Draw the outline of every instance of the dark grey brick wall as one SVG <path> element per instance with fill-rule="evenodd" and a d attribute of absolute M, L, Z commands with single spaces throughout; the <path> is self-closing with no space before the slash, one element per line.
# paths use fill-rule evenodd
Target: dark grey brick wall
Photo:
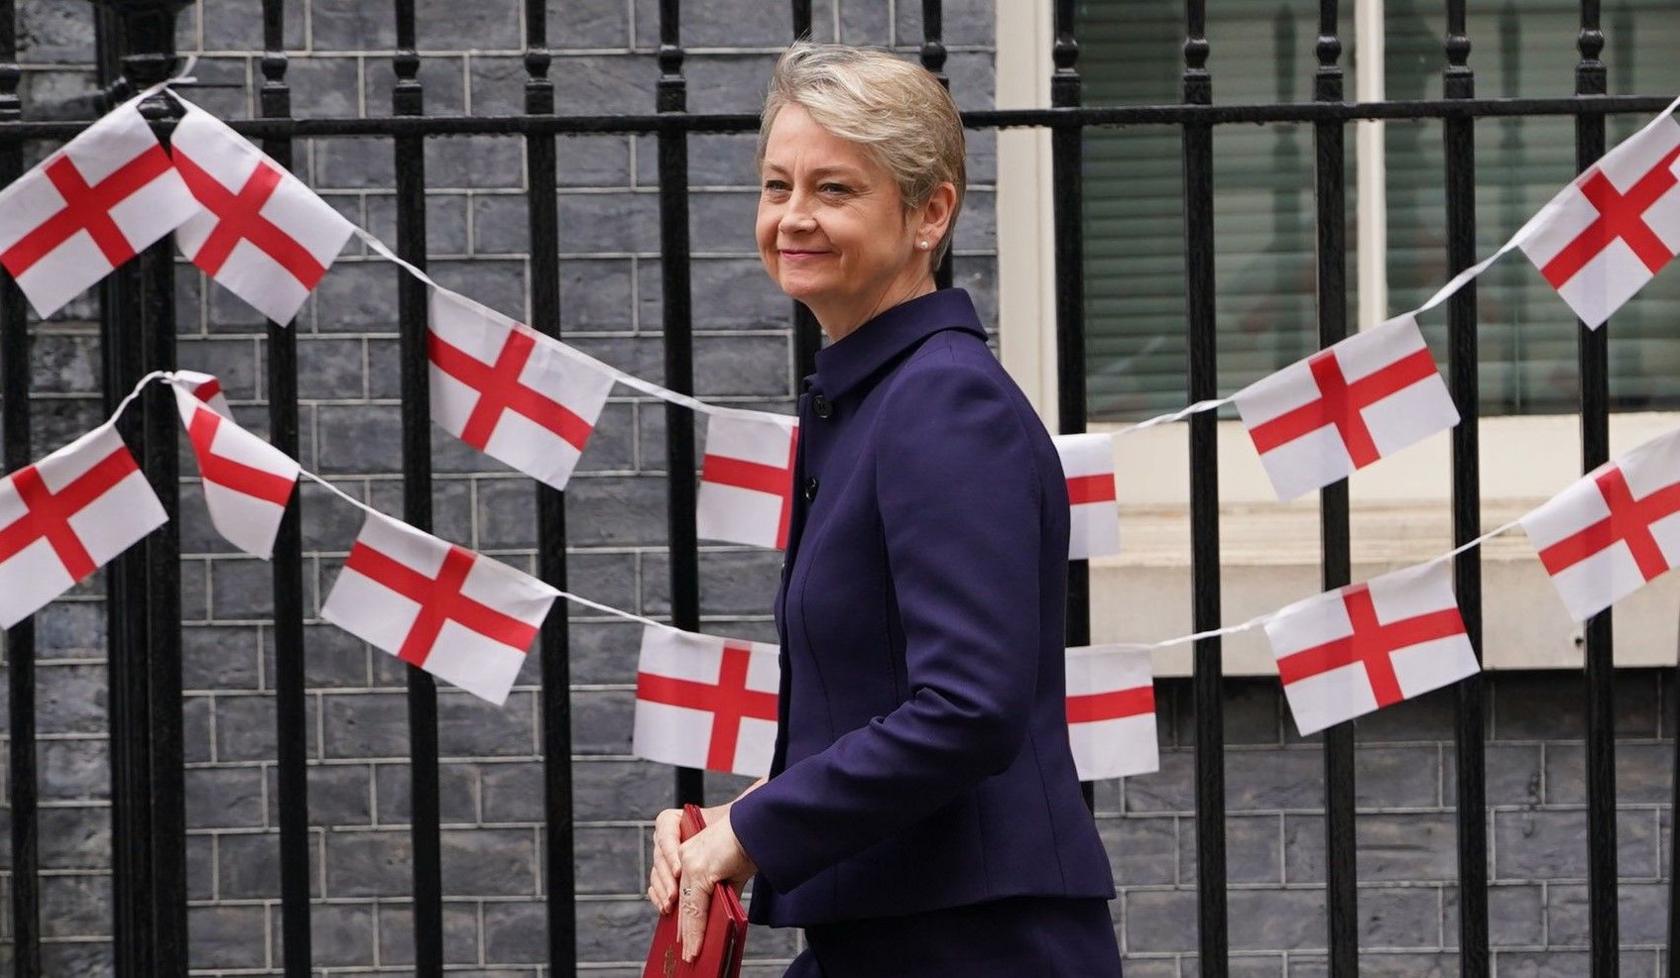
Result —
<path fill-rule="evenodd" d="M 275 974 L 280 963 L 272 641 L 266 565 L 230 552 L 209 527 L 190 477 L 182 483 L 191 964 L 202 975 Z M 531 270 L 525 237 L 523 152 L 517 139 L 435 139 L 427 148 L 430 250 L 438 279 L 515 316 L 525 313 L 531 274 L 559 274 L 567 339 L 624 368 L 658 378 L 660 311 L 656 180 L 651 140 L 584 136 L 560 139 L 560 267 Z M 316 964 L 323 975 L 411 974 L 407 736 L 402 669 L 330 624 L 307 627 L 312 892 Z M 474 978 L 532 978 L 545 973 L 539 677 L 535 660 L 503 710 L 446 689 L 440 697 L 446 957 L 455 973 Z M 1499 975 L 1581 975 L 1586 937 L 1580 681 L 1554 675 L 1501 677 L 1493 683 L 1489 786 L 1494 935 Z M 1295 739 L 1273 682 L 1236 681 L 1227 690 L 1231 931 L 1238 975 L 1295 977 L 1324 973 L 1322 763 L 1315 742 Z M 42 907 L 49 975 L 110 974 L 109 782 L 102 595 L 96 581 L 39 616 Z M 1456 901 L 1450 697 L 1438 695 L 1359 724 L 1362 972 L 1374 975 L 1443 975 L 1455 971 Z M 636 976 L 653 920 L 644 901 L 651 816 L 672 801 L 671 770 L 628 756 L 637 628 L 592 614 L 572 615 L 579 959 L 599 978 Z M 304 463 L 386 512 L 400 512 L 393 269 L 354 251 L 338 263 L 298 322 Z M 788 411 L 794 387 L 787 302 L 762 275 L 752 248 L 751 136 L 696 136 L 691 142 L 697 388 L 713 399 Z M 1112 908 L 1131 976 L 1195 975 L 1193 765 L 1186 691 L 1176 682 L 1162 696 L 1163 772 L 1098 787 L 1098 818 L 1122 893 Z M 655 617 L 669 612 L 663 469 L 664 407 L 616 396 L 567 496 L 574 590 Z M 1675 698 L 1649 674 L 1626 675 L 1620 696 L 1624 974 L 1655 975 L 1663 936 Z M 651 0 L 553 0 L 550 30 L 561 111 L 644 111 L 653 107 L 657 4 Z M 378 113 L 389 107 L 389 5 L 314 0 L 288 4 L 289 75 L 299 115 Z M 419 18 L 428 111 L 518 112 L 523 88 L 521 3 L 422 1 Z M 749 0 L 699 0 L 684 6 L 692 109 L 753 111 L 784 28 L 784 6 Z M 532 483 L 437 433 L 436 532 L 520 566 L 533 562 Z M 265 340 L 251 310 L 182 269 L 180 362 L 221 375 L 245 424 L 263 430 Z M 87 300 L 34 331 L 35 440 L 41 454 L 98 421 L 98 338 Z M 92 31 L 88 5 L 32 0 L 20 3 L 30 113 L 73 118 L 90 114 Z M 231 86 L 192 94 L 226 118 L 251 115 L 260 32 L 256 0 L 208 0 L 182 15 L 181 49 L 203 52 L 198 77 Z M 333 204 L 386 239 L 394 238 L 391 149 L 379 139 L 300 144 L 298 168 Z M 704 627 L 718 633 L 767 639 L 778 556 L 749 548 L 706 546 L 701 562 Z M 994 321 L 994 139 L 971 132 L 971 190 L 958 238 L 957 276 Z M 953 90 L 965 108 L 992 104 L 992 2 L 952 0 L 945 11 Z M 920 4 L 910 0 L 817 0 L 816 36 L 914 49 Z M 360 515 L 308 485 L 303 488 L 310 614 L 317 611 Z M 748 975 L 777 976 L 801 945 L 798 932 L 754 928 Z M 709 778 L 708 798 L 733 796 L 746 779 Z M 9 937 L 8 891 L 0 885 L 0 937 Z"/>

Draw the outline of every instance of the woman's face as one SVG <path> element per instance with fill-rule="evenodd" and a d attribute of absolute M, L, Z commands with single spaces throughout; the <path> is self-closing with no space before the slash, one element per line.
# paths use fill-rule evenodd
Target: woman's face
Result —
<path fill-rule="evenodd" d="M 787 294 L 810 305 L 843 306 L 861 302 L 867 307 L 905 278 L 918 279 L 926 272 L 926 252 L 917 251 L 911 224 L 893 177 L 859 145 L 836 136 L 813 121 L 802 105 L 790 104 L 777 111 L 766 144 L 756 225 L 757 247 L 767 271 Z"/>

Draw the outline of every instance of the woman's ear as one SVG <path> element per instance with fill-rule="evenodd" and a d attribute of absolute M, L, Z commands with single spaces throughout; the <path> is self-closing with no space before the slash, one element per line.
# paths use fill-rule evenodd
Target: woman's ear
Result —
<path fill-rule="evenodd" d="M 953 182 L 946 181 L 937 185 L 931 193 L 928 200 L 921 209 L 917 230 L 917 240 L 928 240 L 931 250 L 937 250 L 938 244 L 946 237 L 956 205 L 956 192 Z"/>

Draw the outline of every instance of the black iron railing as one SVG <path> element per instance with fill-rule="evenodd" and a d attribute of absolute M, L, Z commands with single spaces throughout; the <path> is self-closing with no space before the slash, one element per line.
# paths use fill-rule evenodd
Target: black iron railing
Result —
<path fill-rule="evenodd" d="M 1051 108 L 965 112 L 970 128 L 1041 127 L 1052 131 L 1060 430 L 1085 430 L 1082 144 L 1087 127 L 1168 124 L 1182 128 L 1190 400 L 1216 397 L 1213 128 L 1227 124 L 1306 122 L 1314 130 L 1319 342 L 1346 336 L 1344 128 L 1357 119 L 1442 119 L 1449 254 L 1452 272 L 1475 261 L 1473 124 L 1490 116 L 1574 116 L 1580 168 L 1603 154 L 1606 113 L 1659 111 L 1669 96 L 1607 96 L 1598 0 L 1582 0 L 1575 98 L 1476 98 L 1463 0 L 1445 0 L 1444 98 L 1370 103 L 1345 102 L 1338 3 L 1321 0 L 1313 100 L 1269 105 L 1217 104 L 1204 0 L 1187 0 L 1181 104 L 1082 107 L 1074 0 L 1055 0 Z M 524 136 L 528 171 L 532 326 L 557 337 L 560 320 L 555 138 L 564 134 L 654 133 L 658 148 L 665 385 L 679 393 L 693 390 L 687 140 L 690 133 L 754 131 L 754 115 L 688 113 L 677 0 L 660 0 L 657 101 L 650 115 L 556 115 L 544 0 L 526 2 L 525 113 L 517 115 L 426 117 L 418 67 L 415 0 L 393 0 L 397 39 L 391 115 L 372 118 L 294 119 L 283 43 L 284 0 L 263 0 L 260 118 L 234 124 L 288 166 L 294 139 L 372 136 L 390 139 L 395 158 L 398 254 L 420 267 L 426 259 L 424 152 L 427 138 L 479 134 Z M 107 576 L 116 963 L 123 978 L 184 975 L 187 969 L 179 545 L 173 522 L 112 564 Z M 1208 977 L 1228 974 L 1221 643 L 1214 637 L 1197 642 L 1193 657 L 1199 970 Z M 575 974 L 568 616 L 551 614 L 541 632 L 549 974 Z M 1586 695 L 1592 975 L 1617 973 L 1615 797 L 1610 613 L 1603 613 L 1586 628 Z M 33 623 L 27 621 L 8 632 L 14 974 L 41 976 Z M 286 975 L 305 978 L 311 966 L 303 656 L 276 657 L 282 954 Z M 106 407 L 145 371 L 175 366 L 173 244 L 167 237 L 111 276 L 102 293 Z M 1489 974 L 1483 685 L 1472 678 L 1455 689 L 1460 973 L 1471 978 Z M 428 673 L 409 668 L 415 974 L 432 978 L 443 973 L 436 687 Z M 1350 978 L 1358 972 L 1352 728 L 1344 724 L 1324 736 L 1330 974 Z M 427 530 L 432 510 L 423 284 L 399 276 L 404 519 Z M 1473 283 L 1449 303 L 1450 385 L 1463 419 L 1452 435 L 1453 536 L 1458 544 L 1479 535 L 1476 297 Z M 102 0 L 102 50 L 124 93 L 163 79 L 175 68 L 174 19 L 181 0 Z M 699 626 L 693 422 L 687 410 L 666 408 L 672 623 L 685 629 Z M 1220 625 L 1218 483 L 1214 415 L 1189 419 L 1193 626 L 1199 631 Z M 7 472 L 31 462 L 29 340 L 21 291 L 0 275 L 0 387 Z M 21 121 L 15 0 L 0 0 L 0 185 L 20 175 L 26 140 L 65 140 L 83 124 Z M 170 513 L 177 511 L 176 410 L 162 386 L 121 427 Z M 302 648 L 305 595 L 298 499 L 293 499 L 273 558 L 274 636 L 279 648 Z M 269 424 L 274 444 L 295 457 L 299 440 L 296 337 L 283 324 L 267 327 Z M 1607 458 L 1607 330 L 1579 331 L 1584 471 Z M 1322 490 L 1323 585 L 1331 589 L 1351 580 L 1346 483 Z M 563 588 L 567 577 L 563 493 L 536 486 L 540 577 Z M 1482 609 L 1479 555 L 1471 548 L 1455 558 L 1455 586 L 1472 642 L 1480 649 Z M 1069 644 L 1088 642 L 1089 578 L 1084 561 L 1070 566 Z M 924 0 L 921 63 L 944 80 L 941 3 Z M 821 335 L 807 310 L 793 309 L 795 361 L 800 375 L 811 372 Z M 701 771 L 677 771 L 675 801 L 701 801 Z M 789 37 L 810 31 L 811 0 L 794 0 Z M 159 96 L 143 106 L 167 138 L 169 103 Z M 949 257 L 938 281 L 951 282 Z"/>

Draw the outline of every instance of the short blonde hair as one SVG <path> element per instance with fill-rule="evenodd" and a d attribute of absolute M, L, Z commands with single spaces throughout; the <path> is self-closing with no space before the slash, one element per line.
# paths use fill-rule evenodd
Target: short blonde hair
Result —
<path fill-rule="evenodd" d="M 930 258 L 935 268 L 949 249 L 966 188 L 965 136 L 958 110 L 946 89 L 926 69 L 884 52 L 843 45 L 799 41 L 790 46 L 776 62 L 761 119 L 755 162 L 761 167 L 769 134 L 777 113 L 790 103 L 802 106 L 817 124 L 840 137 L 863 145 L 892 174 L 907 210 L 924 206 L 939 183 L 950 181 L 955 187 L 956 199 L 946 231 Z"/>

